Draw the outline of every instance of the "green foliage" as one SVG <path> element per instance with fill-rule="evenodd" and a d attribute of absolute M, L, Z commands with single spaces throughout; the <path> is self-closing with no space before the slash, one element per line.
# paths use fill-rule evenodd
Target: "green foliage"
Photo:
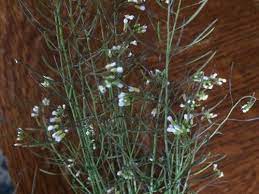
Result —
<path fill-rule="evenodd" d="M 180 41 L 185 29 L 199 14 L 206 4 L 207 0 L 198 1 L 188 6 L 184 0 L 154 1 L 135 0 L 130 1 L 122 0 L 100 0 L 84 1 L 63 0 L 39 1 L 41 11 L 34 15 L 24 0 L 18 0 L 24 11 L 38 28 L 45 40 L 49 55 L 43 60 L 48 67 L 53 70 L 54 76 L 43 76 L 39 86 L 50 93 L 49 98 L 56 96 L 64 105 L 57 106 L 46 98 L 38 105 L 33 107 L 32 116 L 37 122 L 37 127 L 29 130 L 19 128 L 17 146 L 40 146 L 50 151 L 50 162 L 59 166 L 75 193 L 93 193 L 97 194 L 108 193 L 164 193 L 169 194 L 192 193 L 191 189 L 195 181 L 206 179 L 213 180 L 223 176 L 222 172 L 215 165 L 222 157 L 201 151 L 227 120 L 229 115 L 219 123 L 215 121 L 217 115 L 211 112 L 215 107 L 207 109 L 206 102 L 210 90 L 215 86 L 221 86 L 226 80 L 221 78 L 217 78 L 217 74 L 205 75 L 203 69 L 210 61 L 214 53 L 209 52 L 189 62 L 191 64 L 201 59 L 208 58 L 201 66 L 182 79 L 171 77 L 169 73 L 176 55 L 191 48 L 209 36 L 214 29 L 215 22 L 211 23 L 190 42 L 185 45 Z M 148 59 L 153 56 L 157 56 L 156 64 L 163 64 L 161 70 L 155 69 L 150 69 Z M 234 105 L 229 114 L 233 111 L 242 100 L 247 98 L 253 101 L 254 97 L 248 96 L 243 98 Z M 188 17 L 182 13 L 187 9 L 195 10 Z"/>

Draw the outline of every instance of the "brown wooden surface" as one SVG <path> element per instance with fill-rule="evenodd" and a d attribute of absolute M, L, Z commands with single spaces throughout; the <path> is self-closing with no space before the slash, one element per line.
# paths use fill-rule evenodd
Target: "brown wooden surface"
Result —
<path fill-rule="evenodd" d="M 34 170 L 37 169 L 36 164 L 42 164 L 27 150 L 21 150 L 13 147 L 16 132 L 14 127 L 26 125 L 27 119 L 30 113 L 30 107 L 24 109 L 25 106 L 20 105 L 27 101 L 31 104 L 35 103 L 40 96 L 35 83 L 29 75 L 25 67 L 15 64 L 13 60 L 15 58 L 21 59 L 36 68 L 40 68 L 41 40 L 40 36 L 34 29 L 25 19 L 19 10 L 14 0 L 0 0 L 0 115 L 4 119 L 1 125 L 0 136 L 1 136 L 0 145 L 9 160 L 10 170 L 13 178 L 18 187 L 17 194 L 31 194 Z M 211 49 L 218 51 L 216 56 L 212 64 L 219 72 L 227 78 L 230 74 L 230 64 L 234 62 L 232 85 L 232 90 L 233 98 L 236 99 L 242 95 L 251 94 L 254 90 L 259 99 L 259 4 L 257 0 L 210 0 L 208 5 L 199 18 L 192 25 L 189 30 L 187 35 L 192 35 L 199 29 L 215 18 L 219 19 L 216 29 L 212 37 L 193 52 L 193 57 L 197 53 Z M 224 171 L 225 177 L 219 185 L 207 189 L 203 193 L 220 194 L 218 193 L 233 194 L 259 194 L 259 129 L 258 122 L 228 122 L 222 130 L 224 136 L 216 137 L 211 144 L 211 151 L 218 153 L 222 153 L 227 155 L 226 159 L 220 164 L 220 168 Z M 35 194 L 56 194 L 71 193 L 66 189 L 64 182 L 61 177 L 46 176 L 38 171 L 36 175 L 36 187 Z M 257 105 L 250 113 L 245 116 L 249 117 L 259 115 L 259 110 Z M 212 101 L 218 99 L 224 94 L 221 91 L 209 99 Z M 237 111 L 234 115 L 237 117 L 245 118 Z M 183 61 L 187 58 L 180 58 L 179 61 Z"/>

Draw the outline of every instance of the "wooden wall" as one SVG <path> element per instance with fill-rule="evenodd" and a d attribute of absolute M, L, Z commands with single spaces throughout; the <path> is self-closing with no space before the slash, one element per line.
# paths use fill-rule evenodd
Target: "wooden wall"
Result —
<path fill-rule="evenodd" d="M 33 187 L 33 181 L 35 184 L 35 194 L 57 194 L 70 193 L 66 188 L 65 184 L 61 177 L 44 175 L 38 171 L 41 166 L 40 159 L 36 159 L 29 150 L 21 150 L 12 146 L 14 142 L 16 134 L 15 126 L 25 126 L 28 121 L 27 119 L 30 113 L 30 106 L 23 106 L 27 103 L 32 104 L 37 102 L 40 97 L 37 86 L 24 66 L 14 63 L 14 58 L 21 59 L 25 62 L 40 70 L 42 67 L 40 61 L 40 55 L 43 50 L 41 47 L 41 38 L 35 30 L 26 20 L 19 9 L 15 0 L 0 0 L 0 113 L 1 119 L 0 138 L 0 146 L 8 158 L 12 176 L 17 187 L 17 194 L 30 194 Z M 231 65 L 233 61 L 232 93 L 234 100 L 243 95 L 250 94 L 255 91 L 258 98 L 259 96 L 259 7 L 257 0 L 210 0 L 208 5 L 199 18 L 191 25 L 189 35 L 201 28 L 214 19 L 218 17 L 217 27 L 212 37 L 193 52 L 193 57 L 202 50 L 210 49 L 217 50 L 217 54 L 212 64 L 223 76 L 228 77 L 231 75 Z M 250 194 L 259 194 L 259 121 L 253 122 L 228 122 L 225 126 L 222 131 L 224 135 L 216 137 L 211 144 L 210 148 L 212 152 L 227 154 L 226 159 L 221 163 L 220 168 L 225 172 L 225 177 L 220 184 L 207 189 L 203 193 L 220 194 L 218 193 L 233 194 L 239 193 Z M 259 116 L 259 110 L 257 105 L 246 117 Z M 222 90 L 209 99 L 212 101 L 220 99 L 223 94 Z M 238 110 L 234 115 L 237 118 L 244 118 Z M 177 59 L 180 63 L 185 61 L 182 59 Z M 226 112 L 229 107 L 225 106 Z M 45 165 L 43 169 L 48 169 Z"/>

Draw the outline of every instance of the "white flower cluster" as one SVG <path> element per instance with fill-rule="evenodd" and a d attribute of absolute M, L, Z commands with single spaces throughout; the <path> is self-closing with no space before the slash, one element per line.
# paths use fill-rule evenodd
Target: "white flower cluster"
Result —
<path fill-rule="evenodd" d="M 147 30 L 147 25 L 135 24 L 133 27 L 133 31 L 137 33 L 145 33 Z"/>
<path fill-rule="evenodd" d="M 192 96 L 188 97 L 187 97 L 185 93 L 183 96 L 184 103 L 182 103 L 181 102 L 180 107 L 185 109 L 185 111 L 189 112 L 193 112 L 196 108 L 200 106 L 200 104 L 196 102 L 200 101 L 204 101 L 208 99 L 208 94 L 206 94 L 206 91 L 212 89 L 214 85 L 219 85 L 219 86 L 226 82 L 226 79 L 220 78 L 217 77 L 217 73 L 211 74 L 210 76 L 206 76 L 203 71 L 198 71 L 200 72 L 195 73 L 192 79 L 194 82 L 199 84 L 200 88 L 196 94 Z M 201 120 L 206 119 L 211 123 L 212 121 L 210 120 L 217 117 L 217 114 L 211 113 L 210 110 L 205 110 L 204 106 L 203 108 L 202 106 L 202 115 Z"/>
<path fill-rule="evenodd" d="M 202 111 L 203 117 L 202 115 L 201 120 L 208 119 L 206 120 L 210 123 L 212 123 L 212 120 L 210 119 L 213 119 L 217 117 L 219 115 L 210 112 L 210 110 L 205 110 L 204 106 L 202 109 Z"/>
<path fill-rule="evenodd" d="M 129 21 L 132 21 L 133 20 L 135 16 L 133 15 L 125 15 L 123 21 L 124 24 L 123 31 L 127 31 L 127 29 Z"/>
<path fill-rule="evenodd" d="M 17 136 L 16 140 L 18 141 L 22 141 L 24 138 L 24 130 L 21 128 L 17 128 Z"/>
<path fill-rule="evenodd" d="M 121 92 L 118 96 L 118 105 L 121 107 L 123 107 L 131 105 L 132 102 L 134 97 L 134 94 L 130 94 L 133 93 L 140 93 L 140 89 L 132 86 L 128 86 L 128 92 L 130 93 Z"/>
<path fill-rule="evenodd" d="M 132 101 L 131 99 L 131 95 L 127 93 L 123 92 L 121 92 L 118 96 L 119 101 L 118 102 L 119 107 L 123 107 L 131 105 L 131 101 Z"/>
<path fill-rule="evenodd" d="M 39 116 L 41 109 L 39 106 L 36 105 L 32 108 L 31 117 L 35 118 Z M 45 106 L 49 106 L 50 102 L 50 100 L 49 99 L 45 97 L 45 98 L 42 99 L 42 105 Z"/>
<path fill-rule="evenodd" d="M 130 45 L 137 46 L 137 41 L 135 40 L 128 42 L 122 42 L 124 43 L 117 45 L 113 45 L 110 49 L 106 50 L 108 51 L 107 54 L 109 58 L 112 58 L 113 56 L 120 55 L 127 50 L 128 50 Z M 130 50 L 129 53 L 128 52 L 127 57 L 132 57 L 133 55 L 133 54 Z M 127 26 L 129 25 L 126 25 L 125 27 L 125 23 L 124 25 L 124 28 Z M 125 30 L 126 30 L 126 29 L 123 29 Z"/>
<path fill-rule="evenodd" d="M 130 170 L 121 170 L 117 172 L 117 176 L 119 176 L 127 180 L 129 180 L 133 178 L 134 176 L 133 172 Z"/>
<path fill-rule="evenodd" d="M 86 135 L 90 138 L 91 144 L 91 145 L 94 151 L 96 148 L 95 140 L 94 138 L 95 132 L 94 128 L 92 124 L 88 125 L 86 122 L 83 126 L 83 129 Z"/>
<path fill-rule="evenodd" d="M 161 75 L 163 73 L 158 69 L 154 69 L 156 70 L 151 71 L 153 70 L 149 71 L 149 75 L 153 78 L 154 78 Z"/>
<path fill-rule="evenodd" d="M 122 66 L 118 66 L 116 62 L 111 62 L 113 63 L 110 63 L 105 66 L 106 70 L 111 74 L 109 75 L 104 77 L 104 85 L 99 85 L 98 87 L 99 91 L 103 94 L 105 94 L 107 90 L 107 88 L 112 88 L 112 86 L 117 86 L 119 88 L 123 88 L 123 84 L 120 80 L 119 77 L 123 72 L 124 70 Z"/>
<path fill-rule="evenodd" d="M 189 110 L 193 110 L 197 107 L 199 106 L 199 103 L 198 105 L 194 99 L 186 99 L 188 98 L 184 95 L 183 94 L 184 103 L 180 104 L 181 109 L 182 108 L 185 108 Z"/>
<path fill-rule="evenodd" d="M 182 121 L 178 120 L 177 119 L 173 120 L 172 116 L 168 116 L 167 119 L 169 122 L 170 123 L 167 129 L 167 132 L 172 133 L 175 135 L 181 135 L 179 134 L 190 132 L 190 130 L 193 124 L 193 115 L 191 114 L 184 114 L 184 119 L 183 117 Z"/>
<path fill-rule="evenodd" d="M 197 82 L 201 84 L 204 89 L 209 89 L 209 90 L 213 88 L 214 85 L 219 85 L 219 86 L 223 84 L 224 83 L 226 83 L 226 79 L 222 78 L 217 78 L 217 73 L 215 73 L 209 76 L 205 76 L 204 72 L 202 71 L 200 71 L 195 74 L 194 73 L 193 80 L 195 82 Z"/>
<path fill-rule="evenodd" d="M 65 105 L 61 106 L 58 106 L 58 108 L 56 110 L 52 111 L 52 116 L 49 120 L 49 124 L 47 128 L 48 131 L 52 132 L 52 137 L 56 142 L 60 142 L 65 136 L 68 131 L 69 130 L 63 130 L 61 125 L 62 123 L 62 118 L 64 114 L 65 106 Z"/>
<path fill-rule="evenodd" d="M 164 79 L 164 71 L 158 70 L 160 69 L 154 69 L 156 70 L 152 70 L 148 71 L 149 79 L 146 80 L 146 85 L 149 85 L 151 82 L 158 83 L 162 84 Z"/>
<path fill-rule="evenodd" d="M 198 101 L 206 101 L 208 98 L 208 94 L 205 93 L 205 91 L 199 91 L 196 96 Z"/>
<path fill-rule="evenodd" d="M 67 161 L 66 167 L 69 168 L 73 167 L 75 164 L 75 160 L 70 158 L 68 158 Z"/>

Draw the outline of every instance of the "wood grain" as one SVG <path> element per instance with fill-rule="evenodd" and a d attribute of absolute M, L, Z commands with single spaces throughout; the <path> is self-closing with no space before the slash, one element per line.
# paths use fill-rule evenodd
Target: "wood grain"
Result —
<path fill-rule="evenodd" d="M 38 165 L 41 165 L 43 159 L 38 159 L 28 150 L 24 150 L 14 147 L 16 132 L 16 127 L 21 126 L 25 126 L 29 124 L 30 107 L 41 98 L 39 88 L 36 83 L 32 78 L 27 68 L 23 65 L 19 64 L 15 64 L 14 59 L 16 58 L 23 61 L 39 71 L 41 71 L 42 67 L 40 61 L 40 56 L 43 51 L 41 38 L 39 34 L 24 17 L 19 8 L 15 0 L 10 0 L 6 1 L 0 1 L 0 86 L 1 90 L 0 101 L 0 112 L 2 120 L 0 134 L 1 137 L 0 146 L 9 161 L 10 171 L 17 189 L 17 194 L 27 194 L 32 193 L 34 185 L 36 189 L 34 193 L 39 194 L 46 194 L 69 193 L 63 181 L 61 176 L 48 176 L 40 173 Z M 46 170 L 50 169 L 44 165 L 40 167 Z"/>
<path fill-rule="evenodd" d="M 21 150 L 13 147 L 16 132 L 15 127 L 28 124 L 28 116 L 30 112 L 30 106 L 25 106 L 27 101 L 32 105 L 41 97 L 35 82 L 29 75 L 28 71 L 24 66 L 15 64 L 13 59 L 18 58 L 40 70 L 42 67 L 40 61 L 40 56 L 43 50 L 41 47 L 42 43 L 41 37 L 29 23 L 25 19 L 14 0 L 5 1 L 1 0 L 0 6 L 0 115 L 3 119 L 0 132 L 1 139 L 0 144 L 1 148 L 8 157 L 11 173 L 15 183 L 18 187 L 17 194 L 26 194 L 31 193 L 33 182 L 35 169 L 38 169 L 37 164 L 41 165 L 40 160 L 35 157 L 27 150 Z M 196 56 L 203 51 L 211 50 L 217 50 L 217 54 L 211 65 L 225 77 L 229 77 L 231 70 L 231 64 L 234 63 L 232 82 L 232 91 L 233 99 L 236 100 L 241 96 L 255 92 L 258 98 L 259 86 L 259 13 L 258 0 L 231 0 L 233 1 L 219 0 L 215 1 L 211 0 L 199 18 L 194 21 L 186 33 L 186 36 L 192 36 L 213 19 L 218 18 L 217 28 L 211 38 L 192 51 L 191 55 Z M 226 154 L 226 159 L 218 166 L 225 172 L 225 177 L 222 182 L 207 189 L 202 193 L 217 194 L 223 193 L 226 194 L 259 194 L 259 121 L 253 122 L 228 122 L 222 130 L 224 135 L 216 137 L 211 143 L 210 148 L 211 152 Z M 72 193 L 67 190 L 64 182 L 60 176 L 48 176 L 44 175 L 38 171 L 36 178 L 36 187 L 35 194 L 55 194 Z M 223 97 L 225 91 L 221 90 L 209 99 L 212 103 Z M 245 117 L 248 118 L 259 115 L 258 105 Z M 180 55 L 175 60 L 180 64 L 186 62 L 188 55 Z M 233 117 L 238 118 L 245 118 L 237 109 Z M 229 107 L 226 103 L 223 107 L 222 115 L 227 111 Z"/>

